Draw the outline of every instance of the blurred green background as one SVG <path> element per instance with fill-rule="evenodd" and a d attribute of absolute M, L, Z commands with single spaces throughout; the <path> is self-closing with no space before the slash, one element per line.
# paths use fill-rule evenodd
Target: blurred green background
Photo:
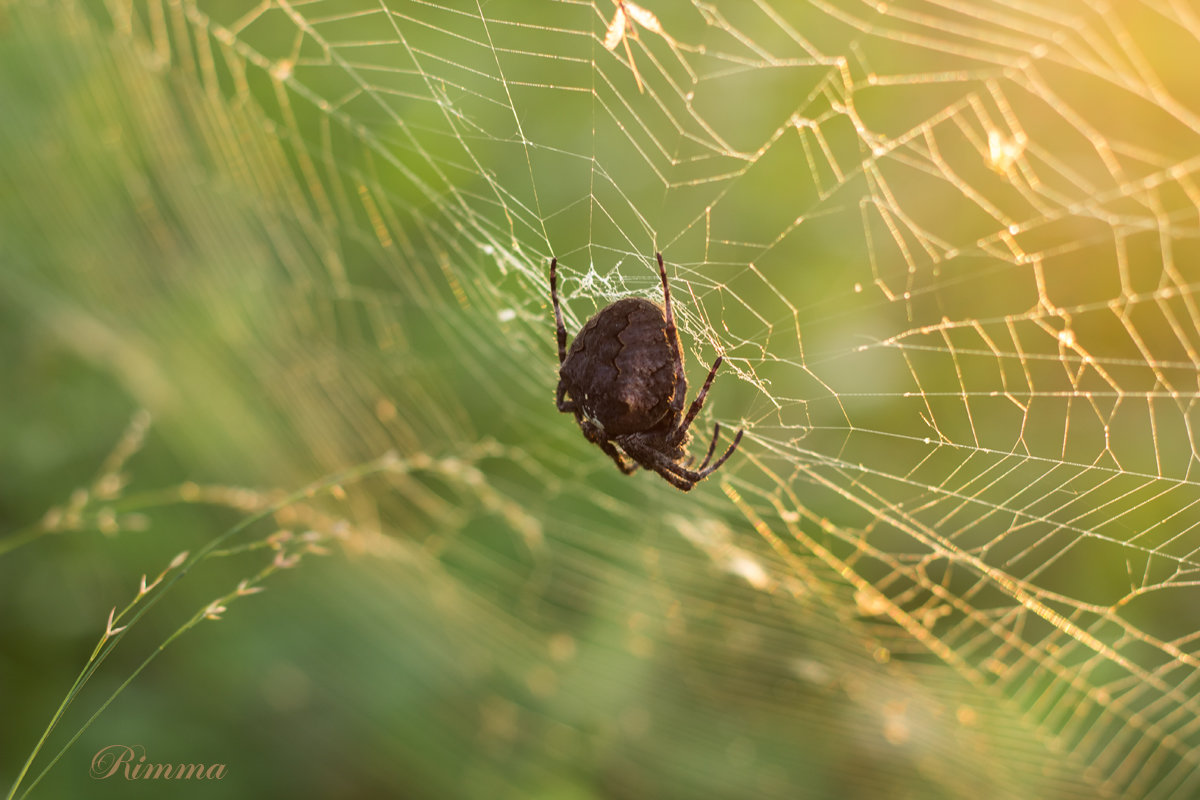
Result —
<path fill-rule="evenodd" d="M 140 617 L 85 684 L 16 790 L 17 797 L 81 727 L 82 734 L 31 793 L 35 797 L 747 798 L 1200 797 L 1197 421 L 1200 101 L 1193 16 L 1177 6 L 666 3 L 618 9 L 616 3 L 78 2 L 0 4 L 0 786 L 12 785 L 105 630 L 105 622 L 184 550 L 194 557 L 228 532 Z M 650 474 L 624 478 L 551 404 L 556 377 L 546 263 L 558 257 L 570 330 L 620 295 L 657 296 L 654 251 L 667 255 L 693 390 L 718 353 L 727 359 L 698 425 L 747 430 L 741 451 L 687 496 Z M 148 761 L 226 764 L 221 782 L 94 779 L 91 758 L 112 744 L 144 746 Z M 239 587 L 251 588 L 171 642 L 92 724 L 89 717 L 180 625 Z"/>

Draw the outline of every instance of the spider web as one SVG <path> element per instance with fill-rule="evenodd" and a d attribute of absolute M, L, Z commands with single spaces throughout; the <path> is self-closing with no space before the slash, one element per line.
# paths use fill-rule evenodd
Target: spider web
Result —
<path fill-rule="evenodd" d="M 61 10 L 60 28 L 113 63 L 81 116 L 138 154 L 91 169 L 84 182 L 111 182 L 151 241 L 117 282 L 84 267 L 129 247 L 118 240 L 56 245 L 57 290 L 96 308 L 132 342 L 112 364 L 144 405 L 237 419 L 249 450 L 301 458 L 330 471 L 386 450 L 461 459 L 467 504 L 411 476 L 351 498 L 353 512 L 398 538 L 424 541 L 428 580 L 463 593 L 441 610 L 537 687 L 561 669 L 542 644 L 589 641 L 539 604 L 576 608 L 579 593 L 595 595 L 587 613 L 621 628 L 620 647 L 652 664 L 679 693 L 619 717 L 630 742 L 626 766 L 664 777 L 681 797 L 743 789 L 788 795 L 797 777 L 822 768 L 840 796 L 880 796 L 907 787 L 936 796 L 1185 798 L 1200 795 L 1200 500 L 1197 399 L 1200 395 L 1200 84 L 1194 78 L 1200 14 L 1185 2 L 831 2 L 491 3 L 108 0 Z M 552 404 L 555 362 L 546 268 L 555 255 L 571 332 L 600 307 L 630 293 L 657 299 L 656 249 L 666 256 L 693 389 L 718 353 L 726 358 L 699 423 L 747 431 L 740 451 L 715 475 L 686 497 L 649 475 L 625 480 Z M 466 534 L 468 517 L 512 532 L 524 555 L 504 558 Z M 673 737 L 722 754 L 721 765 L 685 770 Z M 169 365 L 186 347 L 227 365 L 198 373 Z M 470 586 L 451 565 L 458 556 L 486 566 L 488 587 Z M 44 208 L 24 209 L 31 235 L 54 238 Z M 193 313 L 187 341 L 152 307 Z M 55 205 L 85 213 L 66 184 L 47 190 Z M 203 411 L 165 384 L 196 388 L 213 406 Z M 188 200 L 194 185 L 214 186 L 219 203 Z M 732 733 L 725 706 L 759 721 Z M 548 716 L 572 725 L 571 712 L 547 699 Z"/>

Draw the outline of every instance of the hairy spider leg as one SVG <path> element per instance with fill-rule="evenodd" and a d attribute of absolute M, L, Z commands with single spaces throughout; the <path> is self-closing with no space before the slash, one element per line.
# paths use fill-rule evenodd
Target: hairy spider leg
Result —
<path fill-rule="evenodd" d="M 553 307 L 555 315 L 557 344 L 560 367 L 565 360 L 566 354 L 566 341 L 567 335 L 557 295 L 557 283 L 556 258 L 552 258 L 550 269 L 550 281 Z M 566 390 L 560 381 L 556 394 L 556 406 L 560 412 L 575 412 L 578 421 L 580 415 L 577 406 L 574 401 L 565 400 Z"/>
<path fill-rule="evenodd" d="M 566 343 L 567 335 L 557 295 L 557 281 L 556 258 L 552 258 L 550 269 L 550 281 L 553 307 L 555 315 L 556 325 L 557 346 L 560 365 L 566 360 Z"/>
<path fill-rule="evenodd" d="M 723 356 L 718 356 L 711 369 L 701 389 L 680 425 L 673 431 L 670 437 L 671 442 L 679 442 L 684 438 L 689 428 L 705 402 L 706 396 L 712 384 L 718 369 L 723 362 Z"/>
<path fill-rule="evenodd" d="M 671 474 L 663 471 L 656 470 L 657 474 L 669 483 L 682 491 L 687 492 L 694 488 L 696 482 L 691 482 L 678 478 Z"/>
<path fill-rule="evenodd" d="M 739 430 L 736 435 L 734 441 L 722 456 L 710 466 L 705 469 L 697 470 L 690 470 L 677 463 L 664 459 L 663 467 L 678 476 L 685 480 L 696 482 L 710 475 L 722 466 L 737 448 L 745 431 Z"/>
<path fill-rule="evenodd" d="M 618 442 L 627 453 L 644 467 L 655 472 L 672 485 L 684 491 L 690 491 L 696 483 L 716 471 L 732 453 L 736 448 L 743 432 L 739 432 L 733 444 L 716 463 L 704 470 L 698 471 L 687 469 L 651 446 L 644 444 L 640 436 L 635 434 L 618 438 Z"/>
<path fill-rule="evenodd" d="M 684 488 L 667 478 L 667 471 L 693 484 L 711 474 L 723 464 L 736 449 L 744 432 L 739 430 L 734 441 L 725 453 L 710 467 L 705 468 L 715 444 L 718 431 L 714 431 L 714 438 L 710 446 L 710 452 L 699 470 L 691 470 L 658 454 L 652 459 L 663 468 L 654 470 L 679 488 Z M 659 251 L 656 255 L 663 287 L 665 316 L 668 337 L 675 352 L 675 365 L 677 385 L 685 387 L 686 381 L 666 272 L 662 255 Z M 705 398 L 723 358 L 718 355 L 701 390 L 692 404 L 685 418 L 670 436 L 671 441 L 678 442 L 685 436 L 690 425 L 701 409 Z M 681 392 L 672 402 L 672 408 L 677 411 L 682 410 L 685 394 Z"/>
<path fill-rule="evenodd" d="M 713 435 L 705 457 L 697 468 L 698 471 L 703 471 L 710 461 L 715 450 L 716 443 L 717 443 L 720 431 L 719 423 L 715 423 Z M 688 463 L 684 465 L 690 469 L 690 457 Z"/>
<path fill-rule="evenodd" d="M 674 353 L 676 386 L 680 388 L 670 407 L 677 413 L 682 410 L 686 391 L 686 378 L 684 373 L 683 358 L 679 343 L 679 339 L 674 316 L 666 271 L 662 255 L 660 251 L 656 255 L 658 263 L 664 298 L 665 319 L 667 328 L 666 334 Z"/>
<path fill-rule="evenodd" d="M 598 443 L 599 447 L 608 455 L 609 455 L 623 474 L 631 475 L 637 470 L 638 466 L 637 462 L 630 464 L 626 463 L 623 456 L 615 447 L 610 440 Z"/>
<path fill-rule="evenodd" d="M 736 434 L 734 439 L 731 445 L 719 459 L 706 469 L 702 469 L 697 472 L 697 480 L 701 479 L 711 474 L 721 467 L 737 448 L 744 434 L 744 430 L 739 430 Z M 715 433 L 714 435 L 714 444 L 715 442 Z"/>
<path fill-rule="evenodd" d="M 696 481 L 678 474 L 678 465 L 660 452 L 656 450 L 642 446 L 640 442 L 635 439 L 631 441 L 621 441 L 621 446 L 645 467 L 652 470 L 669 483 L 682 491 L 690 491 L 694 486 Z M 623 437 L 630 440 L 634 437 Z"/>

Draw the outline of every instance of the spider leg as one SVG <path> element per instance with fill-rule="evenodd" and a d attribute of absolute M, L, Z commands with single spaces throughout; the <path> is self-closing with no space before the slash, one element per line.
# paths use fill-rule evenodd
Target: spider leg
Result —
<path fill-rule="evenodd" d="M 675 380 L 679 390 L 672 402 L 672 409 L 676 412 L 682 410 L 686 392 L 686 378 L 684 372 L 683 358 L 673 311 L 668 281 L 662 253 L 656 253 L 663 290 L 666 327 L 666 335 L 674 352 Z"/>
<path fill-rule="evenodd" d="M 710 466 L 695 473 L 697 475 L 696 480 L 699 480 L 711 474 L 721 467 L 737 448 L 744 434 L 744 430 L 739 430 L 735 436 L 734 441 L 720 458 Z M 688 475 L 687 478 L 691 479 L 692 475 Z"/>
<path fill-rule="evenodd" d="M 622 438 L 621 444 L 627 453 L 645 468 L 656 473 L 673 486 L 683 491 L 690 491 L 694 486 L 696 481 L 687 476 L 679 474 L 681 467 L 658 451 L 643 445 L 634 436 Z"/>
<path fill-rule="evenodd" d="M 697 481 L 692 476 L 691 471 L 687 470 L 652 447 L 643 444 L 638 435 L 623 436 L 618 440 L 624 450 L 645 469 L 652 470 L 673 486 L 683 491 L 690 491 Z"/>
<path fill-rule="evenodd" d="M 636 462 L 631 464 L 626 462 L 623 456 L 614 446 L 610 440 L 598 443 L 603 452 L 610 456 L 622 473 L 629 475 L 633 474 L 639 466 Z"/>
<path fill-rule="evenodd" d="M 719 423 L 715 423 L 713 435 L 708 450 L 704 459 L 697 468 L 697 471 L 703 471 L 709 463 L 715 450 L 715 447 L 718 440 L 720 429 Z M 685 466 L 690 468 L 691 458 Z"/>
<path fill-rule="evenodd" d="M 555 315 L 557 346 L 560 365 L 565 361 L 566 353 L 566 331 L 557 295 L 557 281 L 556 258 L 552 258 L 550 269 L 550 280 L 552 300 Z M 566 400 L 566 387 L 560 382 L 556 391 L 556 404 L 558 411 L 566 413 L 577 412 L 577 406 L 575 402 Z"/>
<path fill-rule="evenodd" d="M 723 356 L 718 356 L 711 369 L 701 389 L 678 428 L 672 433 L 671 441 L 676 442 L 682 440 L 697 415 L 702 408 L 717 371 L 723 362 Z"/>
<path fill-rule="evenodd" d="M 557 283 L 556 258 L 552 258 L 550 269 L 550 281 L 552 300 L 556 323 L 556 333 L 558 354 L 560 365 L 566 360 L 566 340 L 567 336 L 557 294 Z M 560 390 L 559 410 L 565 412 L 562 403 Z"/>
<path fill-rule="evenodd" d="M 669 471 L 672 474 L 683 479 L 695 482 L 705 477 L 708 473 L 692 470 L 676 462 L 666 461 L 661 464 L 662 469 Z"/>
<path fill-rule="evenodd" d="M 653 470 L 669 483 L 682 491 L 687 492 L 694 488 L 695 482 L 684 479 L 658 468 Z"/>
<path fill-rule="evenodd" d="M 556 403 L 557 409 L 561 412 L 578 412 L 577 404 L 572 400 L 570 401 L 566 400 L 566 387 L 560 382 L 556 391 Z"/>
<path fill-rule="evenodd" d="M 669 473 L 680 480 L 690 483 L 701 481 L 719 469 L 738 447 L 744 431 L 739 431 L 729 448 L 710 468 L 697 470 L 687 468 L 656 451 L 644 446 L 636 440 L 621 441 L 625 451 L 648 469 L 652 469 L 667 480 L 673 486 L 678 486 L 666 476 Z"/>

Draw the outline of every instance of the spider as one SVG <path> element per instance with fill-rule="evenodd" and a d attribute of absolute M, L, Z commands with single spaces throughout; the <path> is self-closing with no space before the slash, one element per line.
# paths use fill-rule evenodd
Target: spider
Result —
<path fill-rule="evenodd" d="M 723 358 L 717 357 L 698 396 L 683 415 L 687 390 L 682 353 L 663 258 L 660 252 L 657 257 L 664 299 L 663 307 L 642 298 L 623 298 L 602 309 L 583 326 L 567 351 L 567 336 L 557 294 L 557 259 L 551 259 L 550 284 L 555 317 L 560 373 L 555 399 L 559 412 L 573 413 L 585 437 L 612 458 L 623 474 L 632 474 L 639 466 L 654 471 L 679 490 L 686 491 L 722 466 L 738 446 L 744 432 L 739 430 L 727 451 L 709 466 L 721 429 L 716 423 L 706 456 L 696 470 L 690 468 L 693 459 L 685 450 L 691 438 L 689 428 L 701 408 Z"/>

